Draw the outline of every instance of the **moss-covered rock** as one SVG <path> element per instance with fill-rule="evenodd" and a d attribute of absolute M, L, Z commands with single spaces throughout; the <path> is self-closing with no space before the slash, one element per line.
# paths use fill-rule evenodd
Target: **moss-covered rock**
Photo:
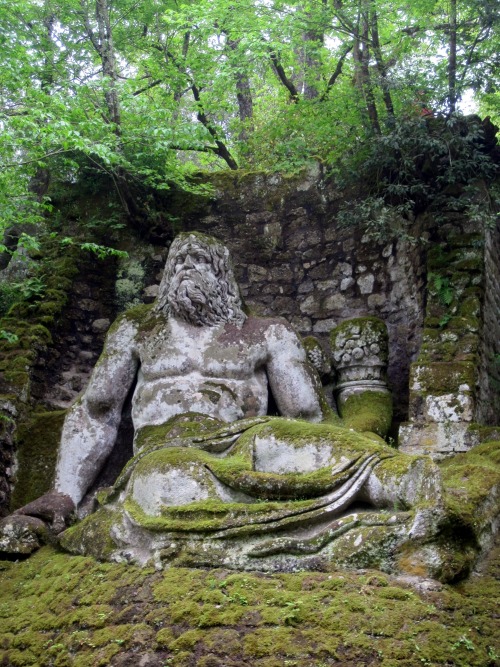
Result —
<path fill-rule="evenodd" d="M 372 432 L 382 437 L 386 436 L 390 428 L 392 421 L 392 398 L 390 394 L 377 391 L 365 391 L 358 394 L 352 394 L 342 403 L 341 414 L 344 425 L 349 428 L 359 432 Z"/>
<path fill-rule="evenodd" d="M 52 488 L 53 481 L 63 422 L 66 413 L 65 409 L 51 412 L 33 412 L 28 419 L 20 423 L 17 434 L 18 451 L 17 456 L 18 464 L 14 489 L 10 508 L 14 510 L 41 496 Z"/>

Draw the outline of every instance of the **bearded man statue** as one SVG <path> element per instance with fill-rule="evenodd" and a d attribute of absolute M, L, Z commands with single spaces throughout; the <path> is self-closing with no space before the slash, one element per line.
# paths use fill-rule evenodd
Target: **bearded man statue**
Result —
<path fill-rule="evenodd" d="M 47 497 L 64 499 L 67 507 L 80 504 L 114 446 L 125 399 L 135 382 L 132 404 L 135 453 L 112 488 L 99 494 L 100 509 L 61 534 L 64 549 L 110 559 L 221 566 L 270 570 L 315 567 L 320 563 L 353 563 L 360 548 L 372 554 L 371 565 L 393 560 L 398 549 L 409 541 L 427 539 L 438 531 L 441 514 L 441 480 L 438 468 L 429 458 L 402 455 L 383 441 L 384 431 L 369 417 L 352 421 L 335 415 L 325 400 L 319 380 L 294 329 L 282 318 L 261 318 L 245 313 L 226 246 L 200 233 L 182 233 L 172 242 L 156 303 L 126 312 L 113 326 L 86 390 L 69 412 L 64 425 L 53 493 Z M 356 389 L 358 399 L 372 394 L 379 411 L 391 411 L 388 391 L 376 383 Z M 268 416 L 269 398 L 271 394 L 280 417 Z M 30 505 L 20 511 L 30 514 Z"/>

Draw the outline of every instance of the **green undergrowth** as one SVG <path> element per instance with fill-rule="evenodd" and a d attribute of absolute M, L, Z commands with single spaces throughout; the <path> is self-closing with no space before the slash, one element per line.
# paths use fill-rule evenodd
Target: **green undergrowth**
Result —
<path fill-rule="evenodd" d="M 444 586 L 422 592 L 379 571 L 281 574 L 237 573 L 229 571 L 173 568 L 162 573 L 125 564 L 100 563 L 88 557 L 70 556 L 45 547 L 24 562 L 0 562 L 0 664 L 15 667 L 32 665 L 66 667 L 122 666 L 179 667 L 326 667 L 331 665 L 397 667 L 433 666 L 483 667 L 496 665 L 500 651 L 500 630 L 497 619 L 500 590 L 500 549 L 493 552 L 483 573 L 457 586 Z"/>

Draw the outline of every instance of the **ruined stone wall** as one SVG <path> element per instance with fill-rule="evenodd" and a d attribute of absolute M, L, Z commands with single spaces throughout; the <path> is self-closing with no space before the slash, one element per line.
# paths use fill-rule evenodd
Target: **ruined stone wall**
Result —
<path fill-rule="evenodd" d="M 403 241 L 378 244 L 351 229 L 340 229 L 336 221 L 336 215 L 345 195 L 321 180 L 320 173 L 316 172 L 302 178 L 288 179 L 275 175 L 249 175 L 243 180 L 217 183 L 217 195 L 205 215 L 187 217 L 183 222 L 185 227 L 217 236 L 227 243 L 234 258 L 236 274 L 245 302 L 259 315 L 282 315 L 293 324 L 301 335 L 315 335 L 327 346 L 328 334 L 334 326 L 349 318 L 370 315 L 378 316 L 386 322 L 389 330 L 389 383 L 395 397 L 397 420 L 405 419 L 407 410 L 409 363 L 416 358 L 420 346 L 424 306 L 424 256 L 421 246 L 409 244 Z"/>
<path fill-rule="evenodd" d="M 487 230 L 485 237 L 484 264 L 485 268 L 484 291 L 479 372 L 478 377 L 479 385 L 477 411 L 477 422 L 493 425 L 499 423 L 500 419 L 500 222 L 495 229 Z"/>
<path fill-rule="evenodd" d="M 427 225 L 433 230 L 427 261 L 426 309 L 422 344 L 417 360 L 411 365 L 410 386 L 409 422 L 400 428 L 400 448 L 412 454 L 428 454 L 438 459 L 469 449 L 478 442 L 478 432 L 470 426 L 475 422 L 498 423 L 498 415 L 489 407 L 498 404 L 498 388 L 495 389 L 492 375 L 494 350 L 498 349 L 500 325 L 498 319 L 500 302 L 498 257 L 493 256 L 499 249 L 491 238 L 486 244 L 480 225 L 467 220 L 461 212 L 449 210 L 442 215 L 439 225 Z"/>

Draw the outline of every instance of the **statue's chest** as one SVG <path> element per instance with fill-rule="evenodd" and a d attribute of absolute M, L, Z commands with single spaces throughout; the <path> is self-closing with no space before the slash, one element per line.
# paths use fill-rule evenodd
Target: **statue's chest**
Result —
<path fill-rule="evenodd" d="M 255 345 L 249 345 L 245 340 L 221 341 L 217 333 L 210 330 L 198 331 L 196 336 L 180 336 L 167 332 L 152 338 L 142 345 L 139 352 L 142 372 L 146 378 L 175 377 L 181 377 L 191 373 L 199 373 L 203 376 L 244 378 L 251 374 L 263 363 L 265 354 L 263 346 Z"/>

